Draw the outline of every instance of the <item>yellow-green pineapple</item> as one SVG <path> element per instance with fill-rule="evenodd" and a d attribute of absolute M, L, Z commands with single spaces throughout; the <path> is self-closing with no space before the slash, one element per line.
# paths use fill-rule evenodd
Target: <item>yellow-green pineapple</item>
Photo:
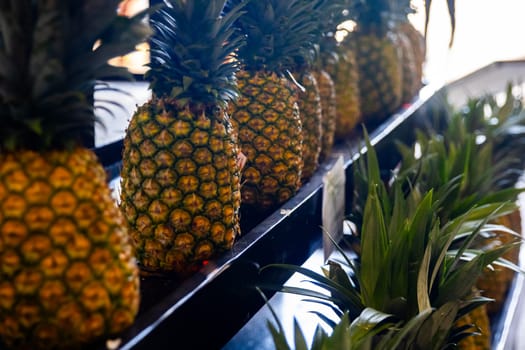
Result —
<path fill-rule="evenodd" d="M 464 315 L 455 320 L 454 327 L 461 330 L 463 332 L 471 334 L 461 339 L 457 344 L 457 349 L 464 350 L 491 350 L 491 325 L 489 316 L 487 312 L 487 304 L 483 304 L 476 307 Z M 478 298 L 481 294 L 477 287 L 473 287 L 473 296 Z"/>
<path fill-rule="evenodd" d="M 341 1 L 316 0 L 316 1 L 302 0 L 307 5 L 300 11 L 305 13 L 300 25 L 310 27 L 311 47 L 296 59 L 296 63 L 292 71 L 296 73 L 297 80 L 304 90 L 299 92 L 299 107 L 303 129 L 303 155 L 304 163 L 302 180 L 307 181 L 317 169 L 319 161 L 330 153 L 334 140 L 337 114 L 335 86 L 333 80 L 323 66 L 323 60 L 321 56 L 332 55 L 336 48 L 327 43 L 335 43 L 334 35 L 337 27 L 337 20 L 342 20 L 344 10 Z"/>
<path fill-rule="evenodd" d="M 417 69 L 415 55 L 411 43 L 406 35 L 402 32 L 398 30 L 395 34 L 401 52 L 402 72 L 402 95 L 401 100 L 402 104 L 408 104 L 412 102 L 420 87 L 421 78 Z"/>
<path fill-rule="evenodd" d="M 231 6 L 237 3 L 246 3 L 245 12 L 239 19 L 236 26 L 247 36 L 246 45 L 239 50 L 242 67 L 237 76 L 240 95 L 237 101 L 231 104 L 232 118 L 238 134 L 240 146 L 247 159 L 242 175 L 241 202 L 247 212 L 262 214 L 272 211 L 295 195 L 300 188 L 303 168 L 303 136 L 298 104 L 298 88 L 287 69 L 293 65 L 293 57 L 310 43 L 302 41 L 304 31 L 296 20 L 301 17 L 295 12 L 301 0 L 263 0 L 253 1 L 231 0 Z M 288 29 L 296 28 L 295 32 Z"/>
<path fill-rule="evenodd" d="M 487 312 L 489 316 L 493 316 L 500 312 L 505 302 L 510 287 L 515 275 L 515 271 L 503 266 L 496 265 L 491 268 L 486 268 L 483 273 L 478 279 L 476 285 L 478 289 L 482 291 L 483 295 L 494 300 L 486 305 Z M 515 235 L 509 232 L 501 231 L 490 232 L 487 236 L 480 240 L 481 249 L 487 249 L 487 247 L 499 247 L 506 244 L 516 243 L 521 239 L 517 236 L 521 233 L 521 227 L 516 227 L 511 220 L 517 214 L 519 219 L 519 209 L 512 213 L 498 218 L 493 222 L 516 232 Z M 518 264 L 520 247 L 517 245 L 504 253 L 502 257 L 515 264 Z"/>
<path fill-rule="evenodd" d="M 347 35 L 341 43 L 336 42 L 335 32 L 325 37 L 321 45 L 327 48 L 323 50 L 322 63 L 323 67 L 327 71 L 334 81 L 336 94 L 336 127 L 334 136 L 335 140 L 347 140 L 350 135 L 354 132 L 355 128 L 361 120 L 361 102 L 359 70 L 356 59 L 356 52 L 348 38 Z M 335 22 L 336 28 L 339 23 Z"/>
<path fill-rule="evenodd" d="M 0 343 L 12 349 L 74 349 L 103 338 L 115 336 L 133 323 L 139 307 L 139 274 L 125 222 L 111 194 L 104 169 L 94 152 L 86 147 L 87 139 L 92 137 L 95 114 L 93 95 L 96 80 L 110 76 L 131 76 L 124 69 L 108 66 L 107 60 L 131 51 L 151 33 L 140 17 L 129 18 L 117 17 L 118 0 L 50 1 L 8 0 L 0 2 L 0 105 L 0 286 Z"/>
<path fill-rule="evenodd" d="M 321 126 L 321 150 L 319 156 L 319 161 L 321 162 L 327 158 L 331 154 L 335 140 L 336 118 L 336 95 L 334 82 L 330 75 L 323 69 L 317 69 L 313 71 L 314 76 L 317 81 L 319 88 L 322 115 Z"/>
<path fill-rule="evenodd" d="M 328 62 L 331 62 L 330 68 L 335 74 L 339 58 L 337 41 L 335 37 L 338 25 L 346 19 L 348 13 L 345 7 L 347 0 L 332 1 L 328 0 L 318 0 L 315 9 L 315 23 L 317 27 L 316 34 L 320 37 L 316 40 L 317 54 L 312 68 L 312 72 L 318 83 L 321 101 L 322 119 L 321 146 L 320 161 L 326 159 L 331 152 L 334 143 L 339 110 L 340 124 L 347 124 L 337 133 L 346 135 L 350 133 L 357 120 L 358 112 L 358 94 L 351 87 L 352 78 L 357 86 L 357 79 L 350 74 L 342 79 L 338 79 L 340 86 L 336 87 L 335 79 L 327 70 Z M 342 83 L 348 80 L 349 77 L 351 81 L 346 84 Z M 344 68 L 352 68 L 350 64 Z M 339 92 L 341 99 L 337 98 Z"/>
<path fill-rule="evenodd" d="M 403 77 L 402 86 L 402 103 L 410 103 L 417 94 L 422 85 L 423 66 L 425 58 L 426 44 L 423 34 L 418 31 L 411 23 L 408 18 L 408 14 L 416 12 L 411 6 L 410 0 L 405 0 L 401 2 L 393 3 L 394 17 L 394 22 L 393 31 L 397 37 L 402 54 L 402 73 Z"/>
<path fill-rule="evenodd" d="M 152 20 L 152 25 L 156 32 L 152 41 L 150 68 L 145 76 L 150 83 L 153 98 L 137 109 L 130 122 L 124 139 L 123 166 L 121 172 L 121 208 L 129 225 L 141 271 L 145 273 L 170 274 L 184 277 L 200 268 L 203 262 L 231 248 L 236 237 L 240 234 L 239 221 L 240 195 L 240 171 L 237 161 L 238 147 L 226 108 L 229 101 L 237 95 L 235 73 L 239 67 L 234 53 L 242 41 L 231 25 L 240 14 L 239 7 L 223 14 L 224 0 L 170 0 L 167 7 L 158 12 Z"/>
<path fill-rule="evenodd" d="M 302 183 L 308 181 L 317 169 L 319 165 L 319 160 L 322 144 L 322 108 L 320 90 L 316 77 L 310 69 L 304 68 L 299 68 L 295 71 L 298 82 L 304 90 L 299 91 L 298 96 L 298 104 L 302 126 L 303 144 L 303 168 L 301 176 Z"/>
<path fill-rule="evenodd" d="M 401 54 L 395 36 L 391 30 L 390 14 L 388 0 L 365 0 L 357 9 L 356 27 L 349 37 L 349 43 L 354 50 L 359 72 L 359 82 L 361 117 L 363 122 L 370 127 L 375 126 L 382 122 L 396 111 L 402 104 L 402 71 Z"/>

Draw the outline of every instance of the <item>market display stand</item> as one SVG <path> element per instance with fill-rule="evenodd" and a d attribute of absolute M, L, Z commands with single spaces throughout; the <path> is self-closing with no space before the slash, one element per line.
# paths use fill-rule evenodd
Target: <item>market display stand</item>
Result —
<path fill-rule="evenodd" d="M 257 217 L 244 212 L 241 219 L 242 233 L 230 251 L 209 262 L 197 273 L 183 280 L 170 278 L 144 277 L 141 281 L 141 307 L 135 323 L 117 339 L 95 345 L 100 349 L 165 349 L 169 348 L 186 349 L 273 349 L 267 328 L 267 321 L 272 319 L 264 300 L 255 288 L 260 282 L 259 267 L 272 263 L 285 263 L 313 267 L 322 265 L 322 207 L 323 177 L 333 166 L 339 157 L 343 157 L 346 180 L 346 215 L 351 210 L 350 205 L 352 198 L 352 166 L 362 152 L 362 134 L 357 130 L 347 141 L 336 144 L 330 157 L 324 161 L 311 179 L 305 183 L 296 195 L 277 210 L 264 217 Z M 438 128 L 446 109 L 450 87 L 457 93 L 462 86 L 457 83 L 452 86 L 425 85 L 413 101 L 381 124 L 368 129 L 372 142 L 378 154 L 380 166 L 387 171 L 393 168 L 400 159 L 394 141 L 413 142 L 415 129 L 430 123 Z M 494 349 L 506 349 L 506 345 L 512 338 L 510 322 L 514 318 L 517 301 L 522 292 L 523 276 L 517 275 L 511 286 L 508 299 L 501 313 L 493 323 Z M 301 315 L 305 328 L 313 327 L 296 297 L 267 294 L 284 323 L 289 325 L 294 316 Z M 118 140 L 95 149 L 111 178 L 113 186 L 119 186 L 118 174 L 122 142 Z M 284 272 L 272 277 L 272 281 L 285 284 L 292 276 Z M 469 79 L 477 78 L 474 73 Z"/>

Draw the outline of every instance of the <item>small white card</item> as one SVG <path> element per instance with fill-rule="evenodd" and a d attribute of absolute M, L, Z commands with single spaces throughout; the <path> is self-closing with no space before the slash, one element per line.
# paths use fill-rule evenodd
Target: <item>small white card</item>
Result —
<path fill-rule="evenodd" d="M 345 211 L 345 184 L 346 180 L 345 173 L 343 156 L 339 156 L 333 167 L 327 172 L 323 178 L 322 218 L 323 232 L 323 247 L 324 259 L 326 262 L 333 251 L 335 247 L 332 240 L 339 243 L 343 235 L 343 226 Z"/>

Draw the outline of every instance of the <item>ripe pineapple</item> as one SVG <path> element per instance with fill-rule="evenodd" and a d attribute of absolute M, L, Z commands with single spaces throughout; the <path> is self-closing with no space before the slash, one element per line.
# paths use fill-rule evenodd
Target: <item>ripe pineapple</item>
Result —
<path fill-rule="evenodd" d="M 494 266 L 493 269 L 486 268 L 483 273 L 478 279 L 476 285 L 478 289 L 482 291 L 484 296 L 494 299 L 494 301 L 486 305 L 487 313 L 491 316 L 496 315 L 501 309 L 506 299 L 509 288 L 515 275 L 514 271 L 505 267 L 499 266 Z M 482 248 L 493 247 L 499 247 L 503 245 L 518 241 L 520 239 L 507 232 L 498 231 L 493 233 L 482 241 Z M 498 218 L 495 221 L 496 224 L 502 225 L 517 232 L 521 232 L 519 227 L 514 227 L 511 219 L 514 213 L 520 213 L 517 209 L 513 214 L 509 214 Z M 519 246 L 516 246 L 504 253 L 502 257 L 516 264 L 518 263 L 519 255 Z"/>
<path fill-rule="evenodd" d="M 247 36 L 247 44 L 240 49 L 239 56 L 243 65 L 241 70 L 237 75 L 240 97 L 236 102 L 231 104 L 232 120 L 237 131 L 241 148 L 247 159 L 242 176 L 241 200 L 243 206 L 248 212 L 263 215 L 275 209 L 295 195 L 300 187 L 303 168 L 303 135 L 298 103 L 298 89 L 287 70 L 294 65 L 294 59 L 306 47 L 310 46 L 309 42 L 302 39 L 309 36 L 309 31 L 301 27 L 301 15 L 296 11 L 303 0 L 261 0 L 255 1 L 233 0 L 228 4 L 246 3 L 244 14 L 237 20 L 237 27 Z M 298 28 L 293 31 L 288 28 Z"/>
<path fill-rule="evenodd" d="M 410 103 L 418 92 L 421 85 L 421 78 L 420 73 L 417 67 L 417 61 L 410 40 L 404 33 L 399 30 L 397 30 L 395 34 L 401 51 L 402 61 L 402 92 L 401 103 Z"/>
<path fill-rule="evenodd" d="M 359 73 L 359 81 L 361 116 L 363 122 L 370 127 L 381 123 L 401 106 L 402 98 L 402 73 L 401 54 L 397 40 L 390 27 L 388 0 L 367 0 L 358 8 L 356 28 L 348 38 L 354 49 Z"/>
<path fill-rule="evenodd" d="M 130 76 L 125 70 L 107 65 L 109 59 L 132 51 L 135 45 L 146 39 L 151 30 L 138 18 L 117 17 L 118 0 L 50 1 L 14 0 L 0 2 L 0 58 L 3 68 L 0 72 L 0 199 L 0 338 L 6 347 L 16 349 L 76 348 L 101 338 L 117 334 L 133 323 L 139 304 L 139 275 L 125 223 L 108 187 L 104 169 L 93 152 L 83 145 L 89 135 L 95 119 L 92 95 L 96 80 L 106 76 Z"/>
<path fill-rule="evenodd" d="M 422 83 L 423 67 L 425 58 L 426 44 L 423 34 L 418 31 L 411 23 L 407 15 L 416 11 L 410 6 L 410 0 L 393 3 L 393 7 L 395 18 L 395 24 L 393 30 L 398 39 L 402 53 L 402 73 L 403 77 L 402 88 L 402 103 L 410 103 L 421 87 Z"/>
<path fill-rule="evenodd" d="M 357 90 L 351 89 L 351 84 L 357 85 L 357 79 L 350 74 L 337 80 L 335 72 L 338 68 L 336 64 L 344 62 L 339 62 L 338 45 L 335 35 L 339 24 L 347 18 L 347 13 L 345 6 L 347 0 L 330 1 L 326 0 L 318 0 L 316 5 L 315 18 L 316 32 L 319 37 L 316 44 L 318 52 L 313 67 L 313 73 L 318 83 L 320 92 L 322 113 L 321 152 L 319 157 L 320 161 L 324 160 L 331 152 L 335 139 L 337 119 L 339 114 L 339 124 L 347 124 L 338 133 L 347 136 L 352 130 L 357 120 L 359 103 Z M 329 61 L 333 76 L 327 70 Z M 342 68 L 353 68 L 350 64 Z M 335 81 L 339 82 L 337 88 Z"/>
<path fill-rule="evenodd" d="M 361 120 L 361 101 L 359 72 L 354 49 L 347 45 L 341 45 L 334 56 L 326 58 L 324 65 L 325 69 L 330 75 L 334 81 L 336 93 L 336 121 L 335 140 L 345 140 L 351 135 L 355 128 Z"/>
<path fill-rule="evenodd" d="M 487 314 L 486 305 L 483 305 L 476 308 L 467 314 L 458 319 L 455 324 L 455 327 L 470 326 L 467 331 L 475 333 L 460 340 L 457 345 L 457 348 L 461 350 L 491 350 L 491 335 L 490 320 Z"/>
<path fill-rule="evenodd" d="M 303 183 L 309 180 L 318 167 L 322 144 L 322 108 L 320 90 L 318 83 L 313 72 L 305 68 L 296 75 L 299 83 L 305 90 L 298 93 L 298 104 L 302 126 L 303 144 L 303 169 L 301 179 Z"/>
<path fill-rule="evenodd" d="M 326 71 L 322 69 L 317 69 L 313 71 L 314 76 L 318 83 L 319 89 L 322 115 L 321 126 L 321 151 L 319 157 L 319 161 L 321 162 L 327 158 L 331 153 L 334 144 L 336 124 L 336 94 L 334 81 Z"/>
<path fill-rule="evenodd" d="M 123 162 L 121 173 L 121 208 L 128 222 L 141 270 L 146 273 L 171 273 L 185 277 L 200 267 L 203 261 L 231 248 L 235 238 L 239 235 L 240 171 L 237 161 L 238 148 L 226 109 L 228 101 L 236 96 L 235 75 L 238 65 L 233 53 L 241 43 L 240 37 L 235 35 L 231 24 L 240 13 L 238 8 L 223 16 L 224 0 L 170 0 L 167 7 L 159 11 L 151 22 L 157 34 L 153 37 L 150 68 L 145 76 L 150 82 L 153 98 L 137 109 L 130 122 L 124 139 Z"/>
<path fill-rule="evenodd" d="M 455 320 L 454 327 L 457 329 L 462 329 L 462 332 L 467 332 L 471 334 L 461 339 L 457 344 L 457 348 L 461 350 L 491 350 L 491 332 L 490 319 L 487 310 L 487 304 L 481 304 L 459 318 Z M 479 289 L 472 287 L 472 297 L 478 297 L 482 294 Z"/>

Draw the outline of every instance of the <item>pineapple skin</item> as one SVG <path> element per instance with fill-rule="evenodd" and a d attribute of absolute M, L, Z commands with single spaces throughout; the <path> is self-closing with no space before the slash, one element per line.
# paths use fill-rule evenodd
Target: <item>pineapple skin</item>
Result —
<path fill-rule="evenodd" d="M 482 291 L 484 296 L 494 299 L 494 301 L 487 304 L 486 306 L 489 316 L 495 315 L 500 312 L 505 302 L 510 286 L 515 275 L 514 271 L 510 269 L 496 265 L 493 269 L 486 268 L 478 279 L 476 283 L 477 288 Z M 521 232 L 521 222 L 519 209 L 515 212 L 499 217 L 495 220 L 497 224 L 505 226 L 519 233 Z M 497 247 L 514 242 L 518 239 L 507 232 L 494 232 L 492 236 L 484 240 L 484 246 L 488 246 Z M 504 253 L 502 257 L 518 265 L 519 255 L 519 246 L 516 246 Z"/>
<path fill-rule="evenodd" d="M 319 166 L 319 157 L 321 152 L 322 142 L 322 109 L 320 91 L 317 80 L 313 74 L 309 70 L 305 70 L 297 74 L 299 84 L 304 88 L 304 92 L 299 90 L 298 97 L 298 104 L 302 127 L 303 139 L 303 160 L 302 181 L 303 183 L 309 180 Z"/>
<path fill-rule="evenodd" d="M 319 88 L 322 114 L 321 129 L 322 127 L 321 136 L 321 151 L 319 157 L 320 162 L 326 159 L 330 155 L 333 148 L 335 134 L 337 113 L 336 115 L 336 96 L 335 85 L 330 75 L 324 69 L 318 69 L 313 71 L 314 76 L 318 83 Z"/>
<path fill-rule="evenodd" d="M 172 274 L 186 276 L 199 269 L 203 262 L 231 248 L 240 231 L 239 217 L 240 197 L 240 173 L 237 161 L 238 148 L 231 124 L 224 110 L 216 110 L 223 115 L 211 118 L 203 111 L 194 111 L 187 105 L 179 108 L 173 100 L 155 99 L 138 108 L 130 121 L 124 141 L 120 207 L 130 227 L 130 231 L 139 265 L 143 274 Z"/>
<path fill-rule="evenodd" d="M 401 22 L 395 27 L 396 32 L 404 34 L 408 39 L 410 43 L 411 48 L 414 54 L 416 71 L 419 77 L 419 81 L 421 82 L 423 75 L 423 66 L 425 62 L 426 54 L 426 42 L 424 37 L 422 33 L 415 28 L 410 22 Z"/>
<path fill-rule="evenodd" d="M 237 73 L 238 84 L 240 95 L 236 102 L 230 104 L 230 108 L 233 124 L 238 137 L 240 147 L 247 159 L 242 175 L 241 200 L 241 206 L 257 213 L 266 213 L 275 209 L 295 195 L 300 188 L 303 168 L 303 138 L 302 127 L 297 100 L 297 92 L 289 80 L 273 72 L 254 72 L 242 70 Z"/>
<path fill-rule="evenodd" d="M 26 150 L 0 154 L 0 335 L 8 347 L 22 349 L 76 348 L 102 337 L 116 334 L 133 324 L 140 303 L 139 274 L 128 233 L 122 215 L 116 206 L 106 182 L 106 175 L 95 154 L 88 149 L 76 148 L 68 151 L 51 151 L 39 153 Z"/>
<path fill-rule="evenodd" d="M 324 64 L 324 70 L 327 71 L 334 82 L 336 95 L 336 127 L 334 137 L 335 140 L 345 140 L 353 133 L 356 126 L 361 120 L 361 105 L 359 81 L 359 73 L 354 50 L 350 48 L 341 47 L 337 60 L 328 60 Z"/>
<path fill-rule="evenodd" d="M 487 313 L 486 305 L 481 305 L 457 320 L 455 326 L 460 327 L 466 325 L 472 325 L 472 328 L 468 330 L 480 333 L 478 334 L 469 336 L 463 339 L 457 344 L 457 348 L 461 350 L 491 350 L 491 335 L 490 320 Z"/>
<path fill-rule="evenodd" d="M 417 93 L 421 85 L 421 75 L 418 62 L 416 58 L 416 54 L 411 42 L 404 32 L 397 30 L 395 33 L 402 57 L 402 97 L 401 99 L 402 103 L 410 103 Z"/>
<path fill-rule="evenodd" d="M 359 84 L 361 111 L 361 120 L 367 125 L 375 126 L 382 122 L 392 114 L 401 106 L 402 96 L 402 67 L 399 49 L 395 40 L 391 32 L 381 34 L 373 30 L 364 32 L 356 31 L 351 38 L 355 50 L 357 63 L 359 74 Z"/>

